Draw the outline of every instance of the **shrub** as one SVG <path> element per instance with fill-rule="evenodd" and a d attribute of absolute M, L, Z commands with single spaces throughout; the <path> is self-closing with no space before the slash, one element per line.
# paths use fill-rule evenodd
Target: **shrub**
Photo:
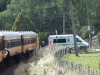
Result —
<path fill-rule="evenodd" d="M 100 45 L 100 31 L 97 35 L 98 43 L 99 41 L 99 47 Z"/>

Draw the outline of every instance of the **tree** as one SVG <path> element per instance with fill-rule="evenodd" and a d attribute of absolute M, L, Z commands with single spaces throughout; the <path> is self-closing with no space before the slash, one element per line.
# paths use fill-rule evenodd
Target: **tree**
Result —
<path fill-rule="evenodd" d="M 1 0 L 3 1 L 0 0 L 0 12 L 4 12 L 2 11 L 7 10 L 7 4 L 11 3 L 10 2 L 10 0 Z"/>
<path fill-rule="evenodd" d="M 100 1 L 98 1 L 100 0 L 96 1 L 95 10 L 96 16 L 100 21 L 100 8 L 99 10 L 100 6 Z"/>
<path fill-rule="evenodd" d="M 45 41 L 48 45 L 48 39 L 49 33 L 47 32 L 39 32 L 38 35 L 39 33 L 40 42 Z"/>
<path fill-rule="evenodd" d="M 21 11 L 17 16 L 15 20 L 14 25 L 13 24 L 12 30 L 19 31 L 35 31 L 35 27 L 33 22 L 30 20 L 29 16 L 26 16 L 24 12 L 25 11 Z"/>
<path fill-rule="evenodd" d="M 100 31 L 97 36 L 97 37 L 99 43 L 99 47 L 100 45 Z"/>
<path fill-rule="evenodd" d="M 66 0 L 50 0 L 50 2 L 44 2 L 44 0 L 10 0 L 12 1 L 8 0 L 2 0 L 5 1 L 9 1 L 10 4 L 7 4 L 7 10 L 4 10 L 6 11 L 0 13 L 0 28 L 2 29 L 6 29 L 10 30 L 12 28 L 14 30 L 18 30 L 18 26 L 21 31 L 21 29 L 24 30 L 33 30 L 35 27 L 37 33 L 38 32 L 49 32 L 51 34 L 55 34 L 55 30 L 59 31 L 58 32 L 58 34 L 62 34 L 63 30 L 62 31 L 63 23 L 63 12 L 65 12 L 65 33 L 72 33 L 72 28 L 70 15 L 68 3 L 67 4 Z M 87 19 L 86 12 L 86 2 L 87 0 L 73 0 L 75 20 L 75 24 L 77 33 L 81 35 L 82 33 L 83 35 L 84 31 L 85 30 L 81 31 L 81 28 L 84 28 L 84 26 L 87 26 L 86 17 Z M 93 7 L 94 0 L 88 0 L 88 1 L 89 5 L 88 3 L 89 9 L 88 9 L 90 20 L 90 25 L 92 25 L 92 27 L 95 27 L 95 31 L 96 29 L 98 33 L 100 26 L 99 28 L 99 24 L 98 22 L 94 20 L 94 16 L 99 22 L 99 18 L 98 20 L 96 13 L 97 14 L 96 10 L 99 8 L 99 2 L 96 6 L 94 3 L 94 5 L 96 9 L 95 11 Z M 19 15 L 19 11 L 24 16 Z M 19 18 L 21 18 L 25 21 L 23 21 Z M 22 13 L 21 10 L 25 11 Z M 26 24 L 28 24 L 31 26 L 26 25 Z M 18 19 L 18 15 L 20 16 Z M 25 24 L 26 26 L 25 28 Z M 20 25 L 22 26 L 19 26 Z"/>
<path fill-rule="evenodd" d="M 15 18 L 12 12 L 8 10 L 4 10 L 6 11 L 0 13 L 0 30 L 11 30 L 11 28 L 15 19 Z"/>

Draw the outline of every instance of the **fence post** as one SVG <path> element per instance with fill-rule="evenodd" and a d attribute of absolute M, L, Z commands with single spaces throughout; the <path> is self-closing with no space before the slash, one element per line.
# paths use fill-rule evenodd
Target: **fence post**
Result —
<path fill-rule="evenodd" d="M 59 52 L 59 58 L 61 58 L 61 49 Z"/>
<path fill-rule="evenodd" d="M 90 75 L 90 67 L 88 65 L 88 75 Z"/>
<path fill-rule="evenodd" d="M 63 49 L 63 57 L 65 54 L 65 49 Z"/>
<path fill-rule="evenodd" d="M 69 47 L 69 52 L 71 55 L 71 49 Z"/>
<path fill-rule="evenodd" d="M 100 70 L 100 60 L 99 62 L 99 72 Z"/>
<path fill-rule="evenodd" d="M 61 51 L 61 58 L 63 55 L 63 48 Z"/>
<path fill-rule="evenodd" d="M 96 75 L 98 75 L 98 71 L 96 71 Z"/>
<path fill-rule="evenodd" d="M 93 74 L 91 75 L 96 75 L 94 73 L 94 69 L 93 71 Z"/>
<path fill-rule="evenodd" d="M 65 54 L 67 54 L 67 50 L 69 49 L 65 49 Z"/>
<path fill-rule="evenodd" d="M 61 57 L 61 49 L 59 52 L 60 57 L 59 55 L 60 59 Z"/>

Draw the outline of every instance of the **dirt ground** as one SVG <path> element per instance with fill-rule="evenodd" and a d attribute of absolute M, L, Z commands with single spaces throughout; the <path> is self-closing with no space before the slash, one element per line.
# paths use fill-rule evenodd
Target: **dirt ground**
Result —
<path fill-rule="evenodd" d="M 14 61 L 12 61 L 9 65 L 5 65 L 1 70 L 0 68 L 0 75 L 14 75 L 14 73 L 18 66 L 18 65 L 19 64 Z M 28 59 L 26 58 L 22 59 L 24 58 L 21 58 L 21 62 L 26 62 L 27 64 Z"/>
<path fill-rule="evenodd" d="M 18 66 L 18 64 L 13 64 L 11 65 L 7 66 L 9 65 L 5 66 L 0 72 L 0 75 L 14 75 L 14 72 Z"/>

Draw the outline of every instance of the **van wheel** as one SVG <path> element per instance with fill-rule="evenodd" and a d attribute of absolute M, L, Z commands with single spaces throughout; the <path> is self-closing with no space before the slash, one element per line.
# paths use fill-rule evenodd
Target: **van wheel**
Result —
<path fill-rule="evenodd" d="M 27 49 L 25 53 L 25 56 L 28 57 L 30 56 L 30 51 Z"/>
<path fill-rule="evenodd" d="M 87 51 L 87 48 L 86 47 L 82 47 L 81 45 L 80 50 L 84 50 L 86 54 Z"/>
<path fill-rule="evenodd" d="M 87 48 L 85 46 L 84 49 L 85 53 L 87 53 Z"/>
<path fill-rule="evenodd" d="M 83 50 L 85 48 L 81 46 L 80 49 L 81 50 Z"/>

